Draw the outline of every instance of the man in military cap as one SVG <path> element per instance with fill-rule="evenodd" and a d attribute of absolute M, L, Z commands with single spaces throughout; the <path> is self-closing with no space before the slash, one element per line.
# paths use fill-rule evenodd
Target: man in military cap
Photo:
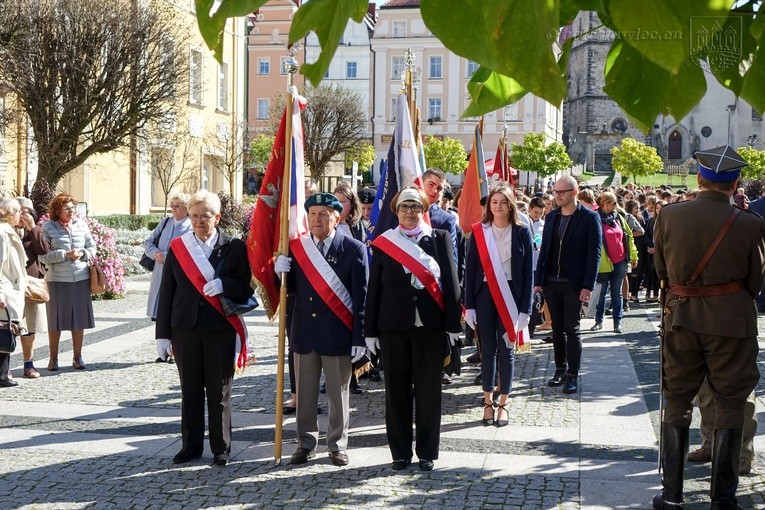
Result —
<path fill-rule="evenodd" d="M 364 304 L 366 295 L 367 265 L 367 249 L 362 243 L 336 229 L 342 206 L 334 194 L 317 192 L 305 201 L 309 232 L 290 242 L 289 257 L 280 255 L 274 264 L 275 273 L 288 272 L 287 286 L 294 303 L 290 315 L 289 336 L 296 374 L 297 396 L 296 426 L 299 444 L 289 464 L 303 464 L 314 457 L 319 435 L 317 413 L 320 374 L 324 370 L 329 410 L 327 445 L 332 463 L 338 467 L 348 464 L 347 448 L 349 415 L 349 385 L 353 363 L 362 358 L 366 350 L 363 333 Z"/>
<path fill-rule="evenodd" d="M 663 417 L 661 462 L 663 467 L 662 492 L 653 499 L 653 509 L 682 509 L 684 468 L 688 449 L 693 400 L 706 377 L 713 395 L 716 413 L 712 446 L 711 509 L 738 509 L 736 495 L 746 399 L 760 378 L 756 363 L 758 353 L 756 297 L 762 287 L 765 258 L 765 222 L 760 216 L 732 206 L 730 201 L 738 183 L 740 170 L 746 163 L 731 147 L 725 146 L 695 153 L 699 163 L 697 179 L 701 190 L 695 200 L 673 204 L 663 208 L 655 224 L 654 236 L 656 269 L 660 278 L 669 283 L 664 308 L 662 351 L 663 391 L 667 406 Z"/>
<path fill-rule="evenodd" d="M 364 222 L 364 226 L 368 229 L 370 224 L 371 218 L 371 213 L 373 205 L 375 198 L 375 191 L 369 188 L 365 188 L 360 190 L 358 194 L 361 203 L 362 217 L 362 222 Z"/>

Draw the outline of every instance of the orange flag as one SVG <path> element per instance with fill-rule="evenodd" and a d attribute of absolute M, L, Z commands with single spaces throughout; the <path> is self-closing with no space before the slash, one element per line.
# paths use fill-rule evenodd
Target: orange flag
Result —
<path fill-rule="evenodd" d="M 487 181 L 481 137 L 480 132 L 478 127 L 475 128 L 474 141 L 468 165 L 465 171 L 465 175 L 462 189 L 460 195 L 458 205 L 458 210 L 460 227 L 466 232 L 471 232 L 473 224 L 481 221 L 483 212 L 480 202 L 481 197 L 488 193 L 487 186 Z"/>

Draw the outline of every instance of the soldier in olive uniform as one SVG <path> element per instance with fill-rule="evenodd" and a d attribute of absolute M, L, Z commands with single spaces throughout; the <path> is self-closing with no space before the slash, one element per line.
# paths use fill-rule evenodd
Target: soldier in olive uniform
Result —
<path fill-rule="evenodd" d="M 758 352 L 756 298 L 763 284 L 765 257 L 765 222 L 759 215 L 735 208 L 729 201 L 737 186 L 740 170 L 746 163 L 732 148 L 725 146 L 695 153 L 699 162 L 698 183 L 701 190 L 696 200 L 674 204 L 663 208 L 657 220 L 654 233 L 656 270 L 660 278 L 669 282 L 665 306 L 662 370 L 666 403 L 662 432 L 663 491 L 653 499 L 653 509 L 682 509 L 682 487 L 692 413 L 692 401 L 707 376 L 714 397 L 716 415 L 712 450 L 711 509 L 738 509 L 736 494 L 746 398 L 758 383 L 759 375 L 756 363 Z M 728 221 L 732 222 L 705 266 L 699 271 L 700 263 Z"/>

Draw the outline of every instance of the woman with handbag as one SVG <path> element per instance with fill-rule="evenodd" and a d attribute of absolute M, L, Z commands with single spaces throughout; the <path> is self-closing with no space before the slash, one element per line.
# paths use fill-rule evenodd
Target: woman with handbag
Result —
<path fill-rule="evenodd" d="M 158 299 L 163 270 L 170 243 L 174 239 L 183 235 L 191 229 L 191 224 L 187 207 L 190 195 L 183 193 L 174 193 L 170 198 L 171 216 L 161 220 L 145 243 L 145 254 L 141 264 L 145 267 L 152 267 L 152 276 L 150 284 L 146 315 L 156 321 Z M 157 363 L 173 359 L 171 350 L 161 350 L 157 342 Z M 165 341 L 161 345 L 168 345 Z M 144 264 L 148 259 L 148 265 Z"/>
<path fill-rule="evenodd" d="M 23 332 L 24 295 L 26 284 L 26 273 L 25 269 L 26 255 L 20 239 L 14 228 L 19 222 L 21 208 L 17 200 L 12 198 L 3 198 L 0 203 L 0 308 L 5 309 L 11 321 L 16 322 Z M 12 387 L 18 384 L 10 374 L 10 353 L 0 353 L 0 387 Z M 6 318 L 4 312 L 0 317 Z"/>
<path fill-rule="evenodd" d="M 50 297 L 47 306 L 48 333 L 50 356 L 47 370 L 56 372 L 59 368 L 58 359 L 61 331 L 72 331 L 73 367 L 79 370 L 86 368 L 81 356 L 84 339 L 84 330 L 95 328 L 91 292 L 89 264 L 96 254 L 96 246 L 89 227 L 86 222 L 76 216 L 76 200 L 70 195 L 62 192 L 52 200 L 49 206 L 49 220 L 42 224 L 42 228 L 45 239 L 50 245 L 50 251 L 38 257 L 48 268 L 46 276 Z"/>
<path fill-rule="evenodd" d="M 242 240 L 228 237 L 217 226 L 220 220 L 221 200 L 213 193 L 203 190 L 193 195 L 188 201 L 192 230 L 171 242 L 163 272 L 156 316 L 156 339 L 161 348 L 167 350 L 171 342 L 180 377 L 182 450 L 172 458 L 176 465 L 200 458 L 204 450 L 205 402 L 207 398 L 209 441 L 215 465 L 223 466 L 228 463 L 231 447 L 231 400 L 235 361 L 241 369 L 245 366 L 247 357 L 246 340 L 246 326 L 239 315 L 225 315 L 221 297 L 240 303 L 246 303 L 255 291 L 250 285 L 252 274 L 248 261 L 246 246 Z"/>
<path fill-rule="evenodd" d="M 28 277 L 27 288 L 30 289 L 30 282 L 35 282 L 47 291 L 47 284 L 45 280 L 45 270 L 38 257 L 50 251 L 50 245 L 46 239 L 40 227 L 36 225 L 36 213 L 30 199 L 25 197 L 16 197 L 22 209 L 17 227 L 27 257 L 26 272 Z M 36 333 L 45 333 L 47 329 L 46 305 L 44 300 L 27 297 L 25 301 L 24 316 L 28 332 L 21 339 L 24 364 L 23 374 L 25 378 L 35 379 L 40 377 L 40 373 L 34 366 L 34 342 Z"/>

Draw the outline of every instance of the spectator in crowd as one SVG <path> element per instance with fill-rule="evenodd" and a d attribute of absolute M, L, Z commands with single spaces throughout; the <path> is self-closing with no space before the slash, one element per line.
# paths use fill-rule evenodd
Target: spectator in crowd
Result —
<path fill-rule="evenodd" d="M 481 365 L 484 413 L 482 421 L 484 425 L 507 426 L 509 417 L 507 407 L 513 380 L 516 338 L 523 334 L 530 321 L 532 299 L 534 250 L 530 231 L 518 217 L 512 190 L 505 185 L 494 188 L 490 193 L 481 223 L 473 225 L 473 232 L 468 243 L 465 279 L 465 321 L 473 328 L 480 325 Z M 497 368 L 499 372 L 499 400 L 495 415 L 493 398 Z"/>
<path fill-rule="evenodd" d="M 0 309 L 4 309 L 0 316 L 0 320 L 6 320 L 6 312 L 11 321 L 15 322 L 21 331 L 25 330 L 24 316 L 26 279 L 26 255 L 21 240 L 14 228 L 19 223 L 20 217 L 20 203 L 14 198 L 1 198 L 0 203 Z M 10 387 L 17 386 L 18 382 L 13 379 L 10 373 L 10 353 L 0 353 L 0 387 Z"/>
<path fill-rule="evenodd" d="M 50 251 L 37 257 L 48 269 L 46 276 L 50 297 L 47 306 L 48 335 L 50 356 L 48 366 L 49 371 L 59 370 L 58 359 L 61 331 L 71 331 L 73 352 L 73 368 L 81 370 L 86 368 L 82 358 L 82 349 L 84 341 L 84 330 L 95 328 L 92 302 L 89 265 L 96 254 L 95 242 L 87 223 L 76 215 L 76 200 L 70 195 L 62 192 L 52 200 L 49 206 L 49 220 L 42 225 L 45 240 L 50 244 Z"/>
<path fill-rule="evenodd" d="M 745 191 L 743 187 L 736 189 L 736 194 L 734 195 L 733 200 L 736 206 L 741 207 L 739 208 L 747 209 L 749 204 L 749 198 L 745 195 Z"/>
<path fill-rule="evenodd" d="M 565 393 L 574 393 L 578 391 L 578 375 L 581 359 L 580 315 L 582 301 L 589 301 L 594 286 L 600 259 L 601 229 L 598 214 L 575 200 L 579 189 L 576 180 L 570 176 L 563 176 L 555 183 L 554 191 L 557 208 L 546 217 L 541 250 L 535 275 L 535 292 L 543 292 L 551 314 L 556 372 L 547 384 L 551 386 L 562 386 Z"/>
<path fill-rule="evenodd" d="M 658 278 L 656 274 L 654 262 L 654 255 L 655 251 L 654 244 L 654 233 L 655 218 L 658 200 L 655 195 L 648 195 L 645 200 L 645 207 L 642 213 L 645 224 L 646 240 L 646 250 L 647 256 L 642 277 L 643 284 L 646 290 L 646 301 L 656 303 L 659 301 L 658 294 Z"/>
<path fill-rule="evenodd" d="M 576 198 L 577 198 L 580 203 L 592 210 L 596 210 L 598 206 L 597 205 L 595 196 L 594 191 L 588 188 L 580 190 Z"/>
<path fill-rule="evenodd" d="M 604 192 L 599 195 L 597 212 L 601 223 L 601 235 L 602 239 L 600 261 L 597 280 L 601 283 L 602 287 L 596 310 L 595 323 L 591 331 L 602 330 L 607 290 L 610 288 L 614 332 L 622 333 L 621 321 L 623 314 L 622 286 L 630 261 L 637 257 L 637 252 L 632 239 L 632 232 L 625 219 L 616 209 L 617 202 L 616 195 L 610 192 Z"/>
<path fill-rule="evenodd" d="M 315 180 L 309 179 L 305 181 L 305 196 L 306 198 L 320 191 L 318 185 Z"/>
<path fill-rule="evenodd" d="M 254 293 L 250 285 L 251 273 L 243 240 L 227 237 L 217 226 L 220 220 L 221 202 L 216 194 L 202 189 L 189 198 L 188 205 L 192 229 L 171 243 L 162 276 L 156 319 L 156 338 L 162 343 L 171 342 L 179 373 L 181 389 L 181 415 L 182 449 L 173 457 L 173 463 L 180 464 L 200 458 L 204 450 L 205 412 L 205 396 L 207 400 L 209 442 L 215 465 L 224 466 L 229 462 L 231 447 L 231 385 L 234 374 L 237 342 L 246 342 L 246 330 L 240 316 L 224 316 L 220 301 L 220 295 L 236 302 L 246 302 Z"/>
<path fill-rule="evenodd" d="M 541 246 L 544 227 L 545 222 L 544 218 L 545 202 L 541 196 L 536 196 L 529 201 L 529 217 L 532 223 L 531 229 L 533 246 L 533 270 L 536 271 Z M 540 308 L 532 307 L 532 319 L 530 323 L 530 332 L 532 335 L 538 324 L 540 330 L 551 330 L 552 326 L 550 318 L 550 314 L 545 302 Z M 552 342 L 552 337 L 545 337 L 546 342 Z"/>
<path fill-rule="evenodd" d="M 314 457 L 319 435 L 317 408 L 321 371 L 325 374 L 326 392 L 329 403 L 329 420 L 327 434 L 327 445 L 332 463 L 337 466 L 346 466 L 350 462 L 347 453 L 349 413 L 349 386 L 353 364 L 364 356 L 364 303 L 366 296 L 367 252 L 365 245 L 336 227 L 344 208 L 334 194 L 318 193 L 308 198 L 304 205 L 308 215 L 309 232 L 290 242 L 290 257 L 278 256 L 275 265 L 275 273 L 288 273 L 288 290 L 293 296 L 294 305 L 291 313 L 289 338 L 295 361 L 297 389 L 297 423 L 298 447 L 291 458 L 290 464 L 301 465 Z"/>
<path fill-rule="evenodd" d="M 401 190 L 392 200 L 392 208 L 399 218 L 399 226 L 382 233 L 373 244 L 373 257 L 366 305 L 365 332 L 367 345 L 373 352 L 380 348 L 385 369 L 386 409 L 386 432 L 395 470 L 405 469 L 412 461 L 413 421 L 416 429 L 416 449 L 420 470 L 431 471 L 439 454 L 441 410 L 441 382 L 447 338 L 452 345 L 460 334 L 460 294 L 451 240 L 447 231 L 432 228 L 422 218 L 430 203 L 429 197 L 416 187 L 410 186 Z"/>
<path fill-rule="evenodd" d="M 25 197 L 16 198 L 22 208 L 17 227 L 26 255 L 26 272 L 28 276 L 39 278 L 45 278 L 45 270 L 38 257 L 50 251 L 50 245 L 45 238 L 41 229 L 36 223 L 36 214 L 31 200 Z M 20 337 L 22 346 L 24 365 L 23 373 L 25 378 L 35 379 L 40 377 L 40 372 L 34 367 L 34 342 L 36 333 L 45 333 L 47 329 L 46 303 L 41 302 L 25 300 L 24 314 L 27 330 L 26 334 Z"/>
<path fill-rule="evenodd" d="M 625 205 L 625 209 L 634 218 L 637 225 L 633 230 L 634 240 L 635 246 L 637 250 L 637 266 L 633 268 L 628 279 L 629 281 L 629 300 L 638 303 L 639 301 L 638 294 L 644 273 L 644 268 L 648 256 L 646 240 L 647 239 L 645 222 L 640 210 L 639 203 L 637 200 L 628 200 Z"/>
<path fill-rule="evenodd" d="M 361 204 L 361 208 L 362 214 L 361 221 L 366 223 L 363 224 L 367 230 L 369 229 L 371 220 L 371 213 L 373 206 L 376 194 L 374 190 L 369 188 L 365 188 L 360 190 L 358 194 Z"/>
<path fill-rule="evenodd" d="M 174 239 L 183 235 L 191 229 L 191 221 L 188 215 L 188 205 L 189 195 L 182 193 L 174 193 L 170 198 L 171 216 L 160 221 L 144 244 L 146 256 L 152 258 L 155 262 L 149 289 L 147 308 L 147 314 L 152 320 L 156 320 L 158 298 L 164 265 L 170 242 Z M 160 351 L 160 345 L 168 345 L 167 339 L 159 339 L 157 343 L 158 362 L 172 360 L 172 351 Z"/>

